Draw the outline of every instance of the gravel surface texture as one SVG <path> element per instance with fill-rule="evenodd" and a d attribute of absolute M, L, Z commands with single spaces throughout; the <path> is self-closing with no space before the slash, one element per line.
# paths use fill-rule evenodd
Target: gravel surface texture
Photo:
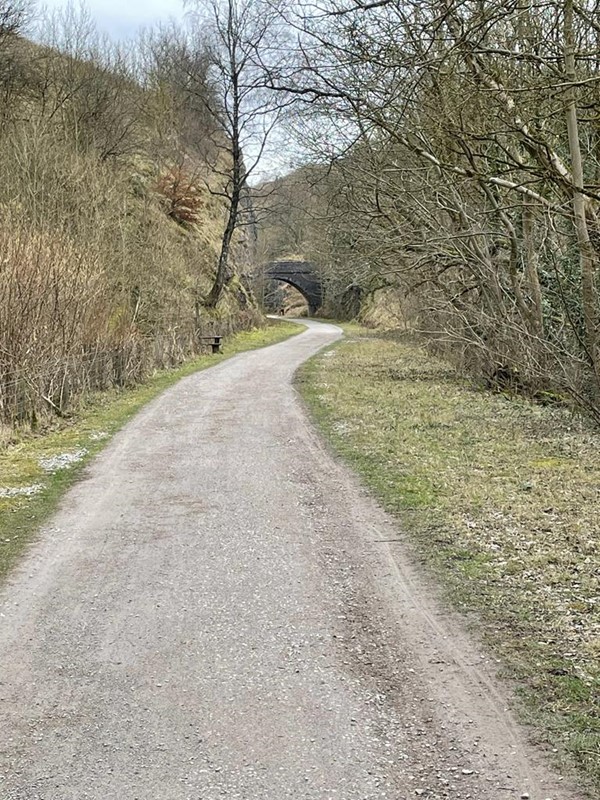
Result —
<path fill-rule="evenodd" d="M 241 355 L 186 379 L 154 401 L 112 440 L 73 489 L 3 590 L 0 600 L 0 792 L 1 800 L 334 800 L 491 799 L 574 800 L 580 796 L 546 766 L 544 756 L 529 744 L 507 708 L 507 698 L 493 677 L 495 670 L 411 564 L 398 529 L 316 437 L 292 386 L 293 371 L 308 357 L 341 335 L 336 326 L 309 322 L 307 332 L 273 347 Z"/>

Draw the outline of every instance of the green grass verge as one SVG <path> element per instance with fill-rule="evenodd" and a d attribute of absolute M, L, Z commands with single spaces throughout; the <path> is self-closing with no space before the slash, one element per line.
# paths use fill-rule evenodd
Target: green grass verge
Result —
<path fill-rule="evenodd" d="M 515 681 L 522 699 L 520 708 L 538 731 L 578 768 L 581 779 L 600 789 L 600 434 L 582 419 L 574 418 L 567 409 L 544 407 L 522 398 L 476 391 L 446 363 L 430 356 L 409 338 L 382 336 L 349 327 L 347 340 L 309 361 L 298 374 L 298 386 L 316 420 L 339 454 L 349 461 L 387 508 L 399 517 L 419 556 L 434 570 L 455 606 L 468 614 L 500 657 L 504 673 Z"/>
<path fill-rule="evenodd" d="M 21 490 L 25 487 L 40 487 L 39 491 L 31 496 L 0 497 L 0 580 L 4 577 L 20 555 L 40 525 L 53 510 L 66 489 L 76 480 L 82 468 L 137 411 L 164 390 L 182 378 L 200 370 L 211 367 L 232 356 L 245 351 L 277 343 L 303 330 L 302 326 L 288 322 L 270 321 L 266 327 L 228 337 L 223 346 L 223 353 L 219 355 L 203 355 L 176 369 L 158 372 L 146 382 L 130 389 L 114 390 L 89 397 L 68 420 L 57 420 L 54 428 L 41 435 L 23 433 L 10 445 L 0 449 L 0 488 Z M 40 460 L 51 459 L 64 455 L 81 454 L 81 458 L 67 468 L 48 474 L 40 464 Z"/>

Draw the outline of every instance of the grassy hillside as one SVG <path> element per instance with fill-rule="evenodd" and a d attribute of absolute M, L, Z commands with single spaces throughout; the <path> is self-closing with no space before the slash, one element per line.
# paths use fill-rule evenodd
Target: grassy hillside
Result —
<path fill-rule="evenodd" d="M 77 399 L 92 391 L 134 384 L 155 369 L 177 365 L 200 349 L 202 335 L 215 331 L 225 333 L 254 324 L 259 317 L 244 286 L 234 277 L 218 309 L 209 313 L 202 305 L 212 283 L 223 226 L 224 206 L 220 195 L 227 170 L 218 146 L 223 134 L 204 116 L 200 90 L 210 91 L 198 75 L 195 96 L 191 96 L 178 78 L 169 44 L 159 38 L 147 41 L 134 62 L 67 17 L 55 21 L 54 46 L 35 45 L 15 34 L 0 37 L 0 89 L 3 99 L 0 121 L 0 413 L 5 440 L 14 426 L 37 427 L 52 416 L 68 414 Z M 236 243 L 240 259 L 244 254 L 244 241 Z"/>

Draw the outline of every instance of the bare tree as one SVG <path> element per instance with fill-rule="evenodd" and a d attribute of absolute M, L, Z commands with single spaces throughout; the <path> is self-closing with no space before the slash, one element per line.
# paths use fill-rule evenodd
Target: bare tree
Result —
<path fill-rule="evenodd" d="M 600 408 L 600 313 L 598 293 L 600 258 L 600 141 L 597 127 L 600 29 L 595 1 L 489 0 L 420 0 L 364 2 L 360 0 L 312 0 L 295 4 L 287 19 L 296 32 L 297 59 L 293 69 L 279 76 L 279 87 L 298 97 L 301 137 L 309 149 L 309 160 L 330 164 L 322 173 L 329 197 L 319 229 L 321 254 L 333 279 L 327 284 L 338 293 L 354 279 L 366 293 L 385 285 L 412 302 L 413 323 L 483 374 L 510 373 L 529 386 L 549 386 L 560 393 L 569 391 L 594 410 Z"/>
<path fill-rule="evenodd" d="M 23 58 L 19 58 L 18 47 L 20 35 L 24 32 L 31 17 L 31 3 L 26 0 L 0 0 L 0 119 L 4 119 L 9 116 L 14 99 L 13 95 L 21 89 L 25 79 L 26 68 Z"/>
<path fill-rule="evenodd" d="M 278 69 L 284 56 L 277 38 L 281 33 L 281 18 L 277 5 L 259 0 L 211 0 L 206 6 L 194 5 L 198 13 L 195 19 L 197 38 L 206 44 L 201 50 L 208 53 L 210 95 L 203 94 L 206 109 L 215 123 L 215 139 L 217 154 L 212 168 L 221 180 L 222 188 L 211 187 L 212 192 L 223 198 L 226 208 L 226 219 L 214 283 L 205 301 L 207 308 L 216 306 L 233 274 L 231 255 L 236 229 L 254 223 L 248 184 L 257 173 L 268 146 L 269 140 L 287 103 L 283 95 L 272 93 L 265 76 Z"/>

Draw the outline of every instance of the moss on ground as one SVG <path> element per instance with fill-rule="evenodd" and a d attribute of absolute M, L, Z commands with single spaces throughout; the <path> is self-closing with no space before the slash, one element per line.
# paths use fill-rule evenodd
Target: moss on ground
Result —
<path fill-rule="evenodd" d="M 458 376 L 448 364 L 433 357 L 411 340 L 350 330 L 350 338 L 311 360 L 298 375 L 299 388 L 318 422 L 339 453 L 353 465 L 387 508 L 398 516 L 421 557 L 437 573 L 455 606 L 469 613 L 501 659 L 505 673 L 517 682 L 525 715 L 579 769 L 581 776 L 600 792 L 600 433 L 583 419 L 574 417 L 568 409 L 537 405 L 525 399 L 477 391 Z"/>
<path fill-rule="evenodd" d="M 54 428 L 39 434 L 12 432 L 12 444 L 0 448 L 0 579 L 4 576 L 22 553 L 38 528 L 51 512 L 64 492 L 77 478 L 82 468 L 139 409 L 178 380 L 197 371 L 210 367 L 238 353 L 276 343 L 301 331 L 303 327 L 292 323 L 274 321 L 263 327 L 226 338 L 221 355 L 203 355 L 176 369 L 158 372 L 146 382 L 131 389 L 113 390 L 90 397 L 69 419 L 56 420 Z M 63 467 L 50 472 L 43 468 L 44 463 L 48 468 Z M 31 495 L 11 493 L 15 492 L 32 491 Z"/>

